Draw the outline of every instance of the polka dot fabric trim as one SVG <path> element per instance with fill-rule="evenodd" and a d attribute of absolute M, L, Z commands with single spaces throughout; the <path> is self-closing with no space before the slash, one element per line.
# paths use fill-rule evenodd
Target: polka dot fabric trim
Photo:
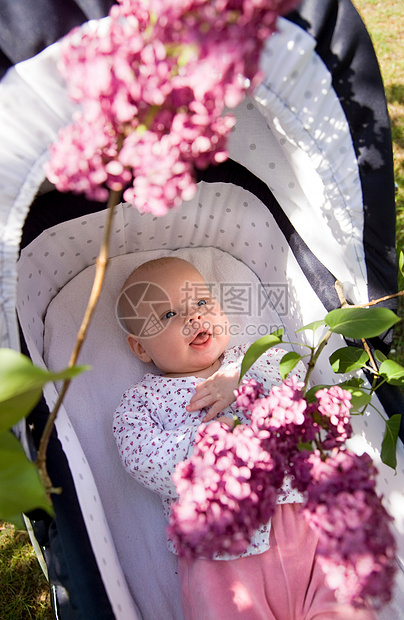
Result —
<path fill-rule="evenodd" d="M 332 86 L 329 72 L 314 50 L 316 42 L 310 35 L 289 21 L 280 19 L 278 33 L 268 40 L 261 62 L 265 78 L 254 95 L 254 102 L 248 102 L 238 108 L 237 115 L 238 122 L 232 136 L 232 145 L 239 161 L 267 183 L 297 231 L 320 261 L 345 284 L 346 288 L 357 303 L 367 300 L 367 276 L 362 242 L 363 230 L 362 194 L 357 161 L 347 121 L 339 100 Z M 238 137 L 238 127 L 248 126 L 250 135 Z"/>
<path fill-rule="evenodd" d="M 290 313 L 285 305 L 279 308 L 281 316 L 278 320 L 291 334 L 306 314 L 312 315 L 312 302 L 306 304 L 304 300 L 313 296 L 312 292 L 275 221 L 268 210 L 257 197 L 242 188 L 226 183 L 209 183 L 200 182 L 196 198 L 161 219 L 148 214 L 140 215 L 131 205 L 123 204 L 115 210 L 110 249 L 110 256 L 161 249 L 172 250 L 183 247 L 217 247 L 240 260 L 256 273 L 270 295 L 274 296 L 275 287 L 293 287 L 302 299 L 300 313 Z M 100 212 L 46 230 L 23 251 L 19 263 L 19 279 L 17 307 L 21 319 L 27 327 L 27 343 L 33 342 L 42 356 L 43 335 L 41 325 L 49 302 L 66 283 L 88 266 L 95 263 L 103 235 L 105 214 Z M 294 283 L 290 273 L 291 269 L 300 274 Z M 35 313 L 30 307 L 30 303 L 35 297 Z"/>
<path fill-rule="evenodd" d="M 33 58 L 18 64 L 9 70 L 0 82 L 0 159 L 2 164 L 0 168 L 0 188 L 1 198 L 0 221 L 0 259 L 2 266 L 0 274 L 0 299 L 2 310 L 0 314 L 0 345 L 19 349 L 18 330 L 15 318 L 15 289 L 16 273 L 15 264 L 17 260 L 22 227 L 29 208 L 44 179 L 43 166 L 48 157 L 47 149 L 49 144 L 56 139 L 59 128 L 69 122 L 74 108 L 73 104 L 66 95 L 65 85 L 57 69 L 57 62 L 59 55 L 59 43 L 55 43 Z"/>

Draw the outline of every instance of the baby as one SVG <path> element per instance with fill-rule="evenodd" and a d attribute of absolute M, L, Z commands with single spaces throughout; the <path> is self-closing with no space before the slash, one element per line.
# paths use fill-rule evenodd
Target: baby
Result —
<path fill-rule="evenodd" d="M 209 380 L 197 385 L 195 394 L 187 407 L 188 412 L 210 407 L 209 413 L 200 421 L 208 422 L 235 400 L 234 391 L 237 387 L 239 375 L 236 369 L 218 372 L 223 362 L 222 356 L 228 345 L 230 336 L 229 321 L 198 270 L 185 260 L 167 257 L 143 264 L 131 274 L 124 284 L 120 300 L 121 317 L 128 317 L 125 321 L 129 330 L 128 343 L 134 354 L 143 362 L 152 362 L 167 377 L 195 377 Z M 154 313 L 158 316 L 160 327 L 155 335 L 142 332 L 143 325 L 135 321 L 133 303 L 146 303 L 146 313 Z M 161 291 L 161 299 L 153 300 L 153 291 L 148 290 L 148 299 L 133 299 L 133 295 L 141 295 L 145 292 L 142 283 L 147 285 L 153 281 L 155 296 Z M 221 421 L 232 425 L 233 421 L 222 416 Z"/>
<path fill-rule="evenodd" d="M 230 331 L 228 319 L 199 271 L 187 261 L 172 257 L 148 262 L 135 269 L 123 285 L 119 301 L 120 314 L 128 332 L 127 340 L 133 353 L 145 364 L 153 362 L 161 374 L 146 373 L 142 381 L 126 390 L 114 416 L 114 433 L 121 459 L 126 470 L 141 483 L 159 494 L 168 518 L 171 503 L 178 498 L 172 478 L 176 465 L 192 454 L 196 433 L 201 422 L 208 423 L 215 418 L 231 428 L 236 415 L 244 424 L 249 422 L 235 406 L 235 390 L 238 384 L 241 362 L 249 344 L 228 348 Z M 184 615 L 188 619 L 229 620 L 233 618 L 287 620 L 313 617 L 367 619 L 375 617 L 366 610 L 355 610 L 338 605 L 332 592 L 324 586 L 324 576 L 315 561 L 317 539 L 297 510 L 302 496 L 286 484 L 278 498 L 278 507 L 272 522 L 264 525 L 256 531 L 246 551 L 238 556 L 217 556 L 212 560 L 179 557 L 179 574 Z M 267 392 L 274 384 L 280 383 L 279 362 L 285 351 L 272 347 L 254 363 L 247 376 L 260 382 Z M 293 372 L 302 379 L 306 371 L 300 362 Z M 295 615 L 290 612 L 291 606 L 302 610 Z M 302 612 L 305 606 L 313 612 L 313 616 Z M 174 545 L 168 540 L 169 549 L 176 553 Z M 309 587 L 313 595 L 307 598 Z"/>

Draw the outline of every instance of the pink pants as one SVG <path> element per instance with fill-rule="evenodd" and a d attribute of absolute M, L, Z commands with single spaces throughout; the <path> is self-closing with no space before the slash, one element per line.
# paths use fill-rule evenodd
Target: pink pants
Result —
<path fill-rule="evenodd" d="M 186 620 L 273 620 L 375 620 L 377 615 L 370 609 L 359 609 L 337 603 L 333 593 L 325 584 L 323 573 L 316 560 L 317 537 L 299 513 L 299 506 L 295 504 L 279 504 L 272 521 L 269 550 L 258 556 L 251 556 L 230 561 L 213 561 L 201 559 L 179 559 L 179 573 L 184 614 Z"/>

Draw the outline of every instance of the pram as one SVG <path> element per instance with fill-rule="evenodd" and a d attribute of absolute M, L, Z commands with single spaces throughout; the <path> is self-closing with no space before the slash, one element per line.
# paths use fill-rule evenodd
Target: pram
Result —
<path fill-rule="evenodd" d="M 370 40 L 349 0 L 304 1 L 298 10 L 279 22 L 279 32 L 269 40 L 262 59 L 265 81 L 236 111 L 237 123 L 230 141 L 230 161 L 200 172 L 197 197 L 163 218 L 142 215 L 124 203 L 116 208 L 106 284 L 80 362 L 92 364 L 92 371 L 74 380 L 60 412 L 48 462 L 53 484 L 63 486 L 63 494 L 54 498 L 56 518 L 49 527 L 51 573 L 63 581 L 69 592 L 71 607 L 60 606 L 61 617 L 181 619 L 175 560 L 165 548 L 164 520 L 158 498 L 127 477 L 118 459 L 111 432 L 111 416 L 123 390 L 136 380 L 141 371 L 125 348 L 124 335 L 116 321 L 114 300 L 127 273 L 146 258 L 175 253 L 194 261 L 208 281 L 223 283 L 220 292 L 238 327 L 232 341 L 253 340 L 282 326 L 290 340 L 296 329 L 340 305 L 333 283 L 340 279 L 351 302 L 360 303 L 396 291 L 394 186 L 390 135 L 382 84 Z M 68 20 L 55 19 L 36 56 L 25 51 L 4 75 L 0 95 L 2 217 L 1 346 L 25 349 L 36 364 L 58 369 L 67 363 L 90 290 L 105 217 L 103 205 L 47 189 L 43 169 L 49 143 L 55 139 L 58 128 L 69 122 L 73 109 L 56 69 L 60 36 L 76 23 L 106 14 L 109 4 L 76 2 Z M 403 568 L 403 494 L 404 454 L 399 444 L 397 474 L 382 465 L 379 483 L 395 522 L 399 542 L 398 561 Z M 383 423 L 371 413 L 355 420 L 355 447 L 369 451 L 378 462 Z M 403 617 L 403 577 L 400 571 L 395 599 L 379 616 L 388 619 Z M 388 389 L 379 396 L 389 416 L 402 408 L 400 396 Z M 40 432 L 47 406 L 44 400 L 30 418 L 34 440 Z M 336 382 L 326 358 L 313 379 L 318 383 Z M 43 392 L 49 408 L 55 402 L 58 386 L 48 385 Z M 390 334 L 374 345 L 387 353 Z M 17 288 L 15 262 L 20 247 Z M 328 352 L 342 344 L 337 337 Z M 22 332 L 19 338 L 15 307 Z"/>

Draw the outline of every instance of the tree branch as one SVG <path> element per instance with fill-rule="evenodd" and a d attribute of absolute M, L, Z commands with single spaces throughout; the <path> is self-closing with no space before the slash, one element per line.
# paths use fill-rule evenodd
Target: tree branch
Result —
<path fill-rule="evenodd" d="M 114 210 L 121 197 L 121 192 L 111 190 L 109 196 L 107 208 L 106 224 L 103 238 L 99 254 L 96 263 L 96 272 L 90 296 L 82 322 L 78 332 L 74 348 L 69 361 L 68 367 L 74 366 L 78 358 L 80 351 L 85 340 L 88 329 L 100 295 L 108 261 L 109 243 L 113 218 Z M 57 415 L 71 381 L 71 379 L 66 379 L 63 384 L 56 403 L 53 409 L 50 413 L 44 430 L 41 437 L 36 463 L 41 479 L 48 494 L 61 492 L 61 488 L 53 488 L 46 467 L 46 456 L 48 444 Z"/>

